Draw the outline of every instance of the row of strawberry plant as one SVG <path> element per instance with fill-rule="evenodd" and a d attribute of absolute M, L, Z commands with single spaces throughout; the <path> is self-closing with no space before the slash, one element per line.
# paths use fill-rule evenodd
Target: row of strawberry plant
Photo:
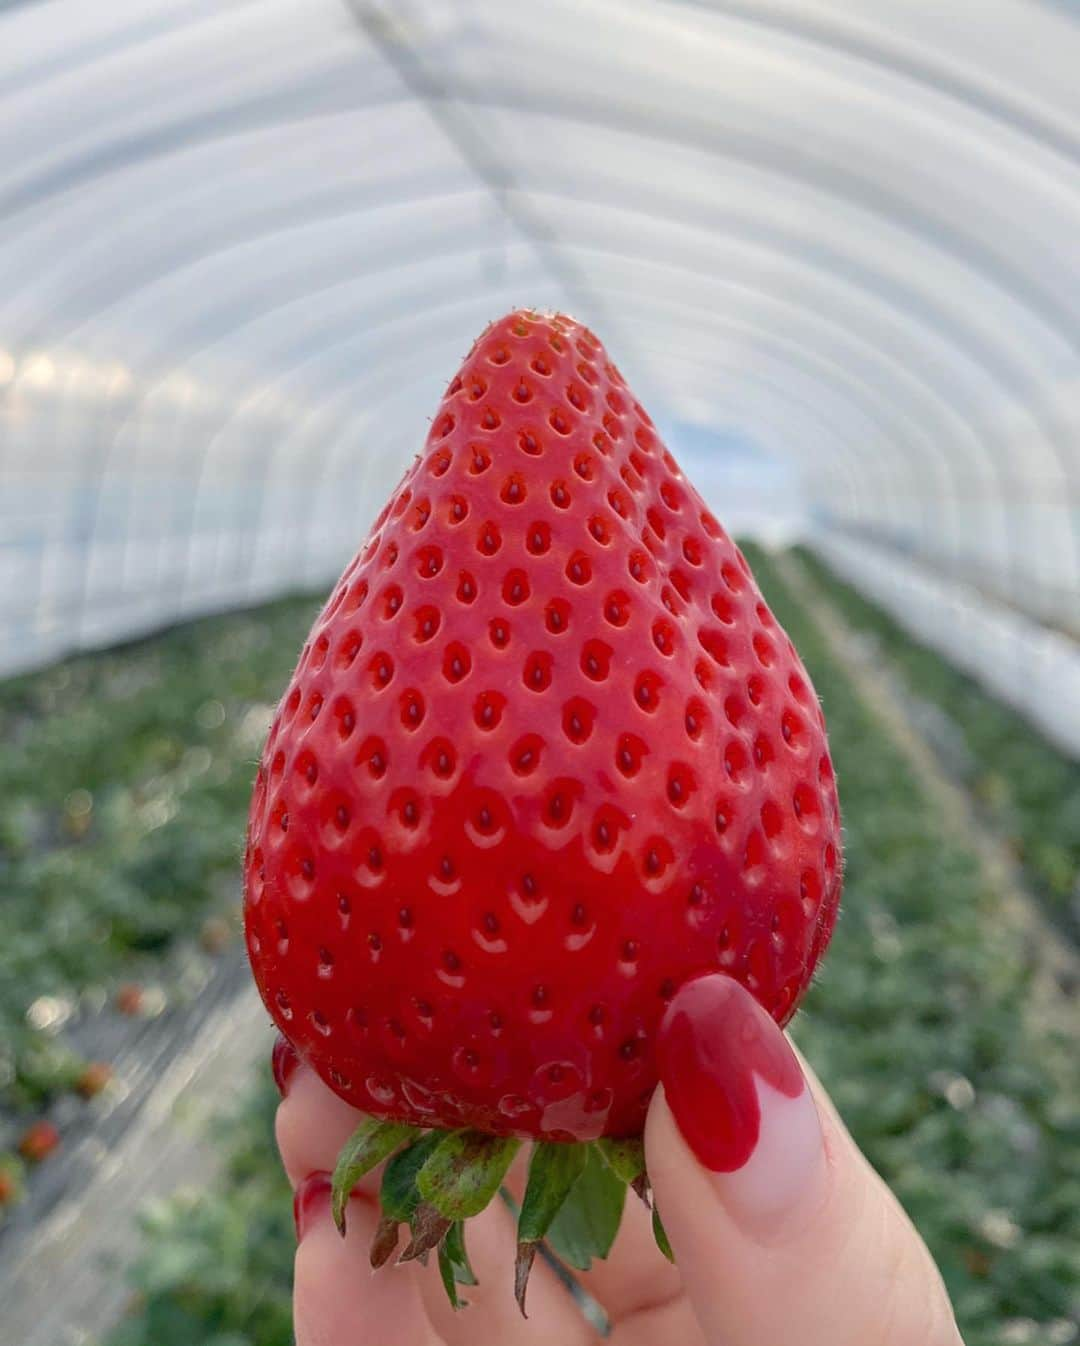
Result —
<path fill-rule="evenodd" d="M 1005 915 L 999 894 L 987 887 L 966 839 L 949 834 L 897 746 L 865 706 L 813 619 L 786 591 L 768 557 L 751 547 L 751 561 L 776 612 L 803 654 L 824 704 L 836 761 L 845 825 L 846 878 L 844 911 L 822 975 L 798 1021 L 797 1035 L 872 1162 L 884 1174 L 924 1232 L 949 1284 L 968 1345 L 1008 1341 L 1044 1343 L 1061 1336 L 1080 1306 L 1080 1277 L 1070 1251 L 1080 1238 L 1080 1072 L 1061 1024 L 1047 1020 L 1032 1003 L 1033 956 Z M 1024 736 L 1039 763 L 1043 745 L 1029 730 Z"/>
<path fill-rule="evenodd" d="M 134 981 L 154 977 L 162 952 L 180 938 L 215 945 L 224 937 L 220 914 L 237 910 L 242 821 L 261 738 L 311 612 L 308 601 L 289 600 L 248 613 L 208 619 L 105 653 L 76 657 L 0 685 L 0 798 L 0 883 L 4 896 L 4 938 L 0 942 L 0 1117 L 23 1115 L 79 1081 L 86 1067 L 64 1031 L 94 1006 L 130 1013 L 146 1007 Z"/>
<path fill-rule="evenodd" d="M 800 560 L 852 627 L 873 639 L 891 668 L 900 676 L 911 695 L 941 709 L 962 741 L 962 750 L 949 756 L 951 768 L 960 774 L 995 827 L 1005 837 L 1052 916 L 1075 936 L 1080 933 L 1080 762 L 1055 748 L 1017 713 L 982 689 L 977 682 L 907 633 L 892 617 L 829 569 L 815 554 L 800 548 Z"/>
<path fill-rule="evenodd" d="M 961 837 L 949 836 L 889 736 L 867 711 L 809 615 L 793 602 L 766 556 L 748 549 L 768 596 L 807 660 L 828 712 L 846 819 L 847 881 L 845 908 L 825 969 L 796 1024 L 796 1036 L 821 1074 L 870 1158 L 892 1183 L 924 1232 L 947 1278 L 969 1346 L 1044 1346 L 1067 1341 L 1080 1290 L 1072 1251 L 1080 1237 L 1080 1089 L 1075 1064 L 1057 1029 L 1037 1016 L 1029 996 L 1032 970 Z M 291 1258 L 286 1197 L 273 1153 L 266 1094 L 262 1090 L 234 1132 L 230 1178 L 214 1192 L 176 1198 L 148 1215 L 145 1252 L 134 1272 L 138 1307 L 109 1346 L 174 1346 L 197 1339 L 230 1346 L 284 1346 L 288 1341 L 288 1287 Z"/>

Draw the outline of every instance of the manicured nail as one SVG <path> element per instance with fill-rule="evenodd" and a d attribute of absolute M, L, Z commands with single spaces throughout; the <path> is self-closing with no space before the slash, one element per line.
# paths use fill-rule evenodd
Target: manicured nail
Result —
<path fill-rule="evenodd" d="M 294 1194 L 293 1209 L 297 1243 L 302 1242 L 306 1232 L 318 1221 L 329 1218 L 331 1197 L 331 1176 L 329 1172 L 317 1171 L 307 1176 L 297 1187 Z"/>
<path fill-rule="evenodd" d="M 660 1075 L 668 1105 L 687 1144 L 702 1165 L 713 1172 L 715 1188 L 734 1219 L 755 1228 L 774 1222 L 824 1190 L 825 1168 L 821 1127 L 813 1098 L 796 1057 L 782 1031 L 748 991 L 729 977 L 714 973 L 689 982 L 678 991 L 664 1016 L 657 1044 Z"/>
<path fill-rule="evenodd" d="M 274 1080 L 279 1092 L 283 1098 L 287 1095 L 289 1083 L 299 1064 L 299 1059 L 293 1047 L 279 1032 L 275 1040 L 272 1052 L 272 1068 Z"/>

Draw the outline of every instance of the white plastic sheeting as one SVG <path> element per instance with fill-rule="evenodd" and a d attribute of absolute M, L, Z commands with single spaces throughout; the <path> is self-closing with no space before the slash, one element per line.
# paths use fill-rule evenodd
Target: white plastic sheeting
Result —
<path fill-rule="evenodd" d="M 862 541 L 827 533 L 814 539 L 816 547 L 833 570 L 849 579 L 896 618 L 916 639 L 936 650 L 1038 726 L 1047 737 L 1067 752 L 1080 757 L 1080 649 L 1075 641 L 997 603 L 967 584 L 947 581 L 919 565 Z"/>
<path fill-rule="evenodd" d="M 591 322 L 680 449 L 685 429 L 691 474 L 716 483 L 716 510 L 728 514 L 731 473 L 693 457 L 696 427 L 741 439 L 767 463 L 776 514 L 920 557 L 941 577 L 977 582 L 1038 619 L 1080 630 L 1080 17 L 1067 0 L 982 0 L 978 7 L 925 0 L 551 0 L 530 6 L 491 0 L 50 0 L 0 5 L 0 660 L 9 669 L 190 614 L 330 578 L 423 437 L 439 388 L 484 322 L 515 303 L 566 307 Z"/>

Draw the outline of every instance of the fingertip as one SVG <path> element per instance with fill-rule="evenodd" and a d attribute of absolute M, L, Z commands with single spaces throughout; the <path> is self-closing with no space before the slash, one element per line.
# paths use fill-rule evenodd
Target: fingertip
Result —
<path fill-rule="evenodd" d="M 294 1322 L 297 1346 L 384 1346 L 387 1324 L 393 1324 L 395 1346 L 435 1346 L 435 1337 L 420 1300 L 416 1278 L 410 1268 L 387 1268 L 373 1273 L 367 1256 L 377 1221 L 377 1212 L 370 1199 L 354 1197 L 349 1202 L 347 1233 L 343 1239 L 332 1223 L 328 1195 L 324 1200 L 321 1183 L 315 1182 L 300 1187 L 306 1198 L 294 1268 Z"/>
<path fill-rule="evenodd" d="M 322 1221 L 331 1207 L 331 1175 L 327 1172 L 313 1172 L 297 1185 L 294 1192 L 293 1209 L 295 1232 L 298 1245 L 302 1243 L 306 1234 L 312 1226 Z"/>
<path fill-rule="evenodd" d="M 762 1013 L 744 1017 L 745 999 L 725 991 L 724 1005 L 735 1017 L 696 1013 L 709 998 L 700 996 L 671 1051 L 658 1044 L 661 1082 L 650 1105 L 645 1132 L 646 1157 L 655 1197 L 687 1291 L 707 1337 L 730 1346 L 757 1346 L 762 1341 L 798 1340 L 804 1346 L 873 1339 L 887 1346 L 956 1346 L 958 1340 L 942 1282 L 922 1242 L 893 1197 L 847 1135 L 822 1093 L 812 1088 L 775 1024 Z"/>
<path fill-rule="evenodd" d="M 275 1119 L 275 1137 L 286 1173 L 294 1188 L 310 1174 L 318 1170 L 332 1171 L 342 1146 L 360 1123 L 362 1115 L 336 1095 L 307 1065 L 300 1062 L 291 1076 L 287 1093 L 278 1107 Z"/>
<path fill-rule="evenodd" d="M 299 1058 L 294 1047 L 279 1031 L 275 1037 L 271 1055 L 271 1067 L 274 1082 L 282 1099 L 287 1096 L 292 1079 L 299 1064 Z"/>
<path fill-rule="evenodd" d="M 680 987 L 665 1012 L 657 1038 L 657 1061 L 666 1099 L 680 1131 L 702 1166 L 716 1173 L 732 1173 L 744 1168 L 754 1155 L 761 1139 L 766 1099 L 774 1107 L 773 1099 L 795 1100 L 805 1095 L 809 1113 L 815 1113 L 805 1077 L 786 1037 L 770 1015 L 743 986 L 727 975 L 711 974 L 694 979 Z"/>

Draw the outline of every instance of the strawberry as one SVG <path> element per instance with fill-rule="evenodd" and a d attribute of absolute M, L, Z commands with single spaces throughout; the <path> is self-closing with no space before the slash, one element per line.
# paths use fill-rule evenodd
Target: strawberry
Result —
<path fill-rule="evenodd" d="M 29 1126 L 19 1140 L 18 1150 L 23 1159 L 30 1163 L 40 1163 L 51 1155 L 60 1145 L 60 1136 L 56 1126 L 45 1120 L 38 1120 Z"/>
<path fill-rule="evenodd" d="M 228 945 L 233 936 L 233 931 L 229 922 L 225 917 L 218 915 L 209 917 L 204 921 L 200 932 L 199 941 L 202 948 L 206 953 L 213 955 L 220 954 Z"/>
<path fill-rule="evenodd" d="M 520 311 L 492 324 L 477 341 L 438 407 L 427 441 L 320 613 L 270 730 L 253 791 L 245 866 L 245 925 L 251 963 L 268 1011 L 299 1053 L 337 1093 L 370 1116 L 337 1178 L 431 1130 L 447 1132 L 440 1181 L 513 1150 L 500 1137 L 541 1141 L 537 1192 L 586 1183 L 560 1143 L 639 1137 L 656 1076 L 652 1043 L 665 1005 L 685 979 L 717 968 L 740 980 L 781 1024 L 790 1019 L 832 931 L 840 894 L 839 808 L 821 711 L 798 655 L 763 601 L 745 560 L 683 474 L 598 340 L 571 318 Z M 420 1243 L 449 1245 L 460 1206 L 440 1196 L 429 1156 L 419 1180 Z M 606 1171 L 641 1184 L 639 1145 L 602 1145 Z"/>
<path fill-rule="evenodd" d="M 75 1091 L 86 1100 L 101 1094 L 113 1078 L 113 1069 L 107 1062 L 97 1061 L 88 1063 L 79 1073 L 74 1084 Z"/>
<path fill-rule="evenodd" d="M 135 1017 L 139 1016 L 144 1008 L 144 990 L 138 983 L 124 983 L 117 990 L 114 1003 L 118 1011 L 126 1016 Z"/>

